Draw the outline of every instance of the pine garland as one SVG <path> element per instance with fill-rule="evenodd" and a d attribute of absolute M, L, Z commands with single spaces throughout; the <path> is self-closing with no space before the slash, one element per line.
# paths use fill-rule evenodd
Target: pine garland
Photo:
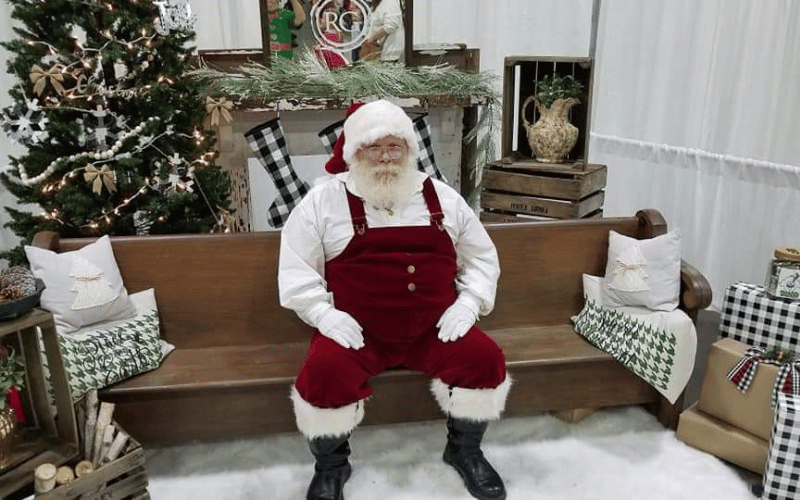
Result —
<path fill-rule="evenodd" d="M 228 73 L 207 68 L 202 68 L 189 73 L 202 83 L 209 95 L 222 94 L 244 100 L 254 99 L 273 100 L 288 98 L 327 98 L 348 101 L 369 97 L 435 97 L 448 96 L 460 98 L 475 98 L 480 101 L 495 103 L 498 99 L 498 93 L 495 87 L 497 77 L 487 72 L 467 73 L 448 65 L 426 66 L 411 68 L 399 63 L 367 63 L 359 62 L 348 68 L 337 70 L 328 70 L 309 49 L 296 54 L 294 59 L 275 57 L 270 67 L 255 63 L 249 63 L 241 67 L 237 73 Z"/>

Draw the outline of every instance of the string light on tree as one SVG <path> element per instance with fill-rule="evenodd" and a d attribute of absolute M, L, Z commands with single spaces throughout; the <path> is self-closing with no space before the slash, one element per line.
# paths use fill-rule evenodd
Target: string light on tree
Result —
<path fill-rule="evenodd" d="M 209 231 L 217 222 L 217 208 L 229 206 L 230 177 L 214 164 L 213 137 L 203 127 L 205 104 L 198 91 L 198 82 L 185 78 L 193 40 L 193 18 L 188 1 L 172 0 L 157 1 L 69 0 L 48 1 L 8 0 L 19 33 L 29 34 L 8 43 L 9 63 L 17 75 L 10 106 L 0 111 L 0 126 L 28 149 L 27 153 L 11 160 L 11 168 L 0 173 L 0 182 L 21 201 L 41 205 L 41 213 L 13 212 L 12 225 L 24 242 L 34 230 L 56 230 L 64 237 L 141 233 L 143 219 L 149 223 L 148 232 L 161 233 Z M 17 263 L 25 257 L 21 247 L 0 253 L 0 257 Z M 170 166 L 168 159 L 179 157 L 180 162 Z M 33 39 L 32 34 L 52 33 Z M 172 189 L 162 188 L 165 181 Z"/>

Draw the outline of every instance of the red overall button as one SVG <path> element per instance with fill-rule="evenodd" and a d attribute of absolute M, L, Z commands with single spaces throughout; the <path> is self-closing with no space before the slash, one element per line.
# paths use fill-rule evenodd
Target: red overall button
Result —
<path fill-rule="evenodd" d="M 415 266 L 411 265 L 410 264 L 407 268 L 408 273 L 414 273 L 415 271 Z"/>
<path fill-rule="evenodd" d="M 408 290 L 412 292 L 414 292 L 416 288 L 416 285 L 413 283 L 409 283 L 408 286 Z"/>

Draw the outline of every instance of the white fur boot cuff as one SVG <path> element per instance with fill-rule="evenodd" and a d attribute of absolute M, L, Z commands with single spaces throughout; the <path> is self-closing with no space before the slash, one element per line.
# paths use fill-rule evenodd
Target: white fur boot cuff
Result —
<path fill-rule="evenodd" d="M 446 414 L 452 417 L 477 421 L 498 420 L 504 409 L 511 383 L 511 376 L 507 373 L 504 381 L 497 388 L 487 389 L 471 389 L 448 386 L 439 379 L 431 380 L 431 390 L 439 405 Z"/>
<path fill-rule="evenodd" d="M 309 439 L 321 437 L 335 437 L 351 433 L 364 417 L 364 399 L 342 407 L 329 409 L 316 407 L 304 400 L 292 384 L 290 398 L 293 403 L 297 426 L 300 432 Z"/>

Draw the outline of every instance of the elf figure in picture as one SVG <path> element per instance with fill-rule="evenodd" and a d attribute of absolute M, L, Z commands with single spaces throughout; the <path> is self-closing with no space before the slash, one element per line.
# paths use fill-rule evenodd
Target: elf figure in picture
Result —
<path fill-rule="evenodd" d="M 402 109 L 387 101 L 352 106 L 326 169 L 335 176 L 311 189 L 292 212 L 282 230 L 278 281 L 281 304 L 295 311 L 302 320 L 315 328 L 307 356 L 291 391 L 298 428 L 307 438 L 317 464 L 306 499 L 343 499 L 343 486 L 351 475 L 349 436 L 364 416 L 366 400 L 373 392 L 369 379 L 394 366 L 420 371 L 432 378 L 431 392 L 447 417 L 447 441 L 442 458 L 460 474 L 469 492 L 478 499 L 504 499 L 506 494 L 502 479 L 483 455 L 480 445 L 489 421 L 498 419 L 504 408 L 510 384 L 501 347 L 474 325 L 479 316 L 492 311 L 500 269 L 495 246 L 472 210 L 456 190 L 416 169 L 419 145 L 412 122 Z"/>
<path fill-rule="evenodd" d="M 303 7 L 299 0 L 290 0 L 293 9 L 288 9 L 283 6 L 285 0 L 268 0 L 268 14 L 270 21 L 269 29 L 270 31 L 270 52 L 289 59 L 293 59 L 292 34 L 293 31 L 299 29 L 306 19 L 306 15 Z"/>

